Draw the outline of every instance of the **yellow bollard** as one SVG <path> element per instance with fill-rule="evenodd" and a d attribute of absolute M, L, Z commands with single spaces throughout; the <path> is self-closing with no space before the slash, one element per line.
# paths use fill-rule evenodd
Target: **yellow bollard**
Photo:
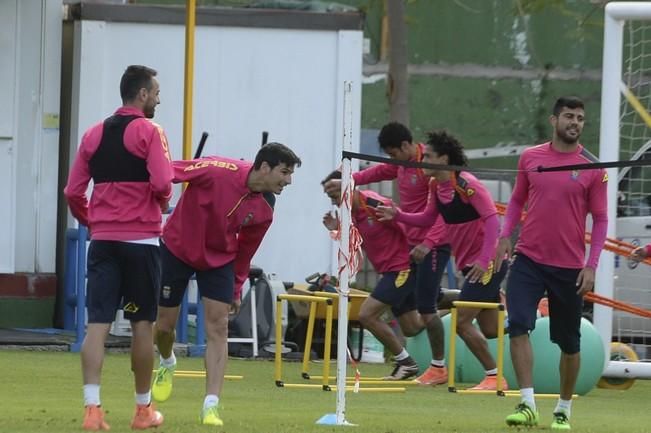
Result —
<path fill-rule="evenodd" d="M 450 338 L 449 349 L 450 353 L 448 359 L 449 368 L 448 369 L 448 390 L 451 392 L 457 392 L 455 385 L 456 338 L 457 332 L 458 308 L 493 309 L 498 309 L 497 341 L 497 358 L 496 362 L 497 368 L 497 387 L 496 394 L 499 396 L 505 396 L 502 383 L 503 379 L 504 347 L 504 332 L 505 310 L 504 305 L 499 303 L 459 301 L 454 301 L 451 311 Z M 471 393 L 486 394 L 486 391 L 476 390 L 464 390 L 459 393 Z M 494 391 L 488 391 L 489 394 Z"/>
<path fill-rule="evenodd" d="M 300 295 L 282 294 L 277 296 L 276 303 L 276 321 L 275 368 L 274 380 L 278 387 L 311 388 L 315 385 L 304 384 L 307 386 L 295 386 L 299 384 L 285 384 L 282 380 L 282 356 L 281 352 L 282 332 L 282 302 L 291 300 L 304 301 L 310 303 L 310 316 L 308 320 L 308 331 L 313 330 L 316 307 L 317 303 L 326 303 L 326 330 L 324 354 L 324 371 L 321 388 L 324 390 L 330 390 L 328 383 L 330 356 L 330 349 L 332 330 L 333 306 L 332 299 L 320 296 Z M 307 332 L 306 339 L 305 353 L 303 359 L 303 371 L 307 370 L 307 364 L 309 361 L 309 354 L 311 350 L 312 336 L 312 332 Z"/>

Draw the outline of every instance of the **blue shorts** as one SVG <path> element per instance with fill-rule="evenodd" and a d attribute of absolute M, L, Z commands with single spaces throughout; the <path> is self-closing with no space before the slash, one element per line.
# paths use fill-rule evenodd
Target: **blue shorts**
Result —
<path fill-rule="evenodd" d="M 165 307 L 178 307 L 181 303 L 191 277 L 196 274 L 199 296 L 229 304 L 232 304 L 234 288 L 234 271 L 232 262 L 218 268 L 206 270 L 197 270 L 179 259 L 161 242 L 162 280 L 160 288 L 160 298 L 159 305 Z"/>
<path fill-rule="evenodd" d="M 86 305 L 88 313 L 88 323 L 110 323 L 114 321 L 116 313 L 122 302 L 125 319 L 132 321 L 155 321 L 157 313 L 158 295 L 161 279 L 161 261 L 159 247 L 154 245 L 138 244 L 119 241 L 92 240 L 88 249 L 87 270 L 87 292 Z"/>
<path fill-rule="evenodd" d="M 414 294 L 415 290 L 416 274 L 414 268 L 403 271 L 385 272 L 381 277 L 370 296 L 379 301 L 392 307 L 393 314 L 397 317 L 407 312 L 415 309 L 415 299 Z"/>
<path fill-rule="evenodd" d="M 506 296 L 509 325 L 509 336 L 514 337 L 526 334 L 535 328 L 538 303 L 547 294 L 549 305 L 550 333 L 550 340 L 558 345 L 563 353 L 570 354 L 578 353 L 580 349 L 580 332 L 583 298 L 577 294 L 576 281 L 581 269 L 562 268 L 540 264 L 521 254 L 516 254 L 509 273 Z"/>
<path fill-rule="evenodd" d="M 508 267 L 506 261 L 503 261 L 500 271 L 492 275 L 490 280 L 486 285 L 480 281 L 471 284 L 467 279 L 463 284 L 459 298 L 460 301 L 483 302 L 489 302 L 498 303 L 500 300 L 500 286 L 506 274 Z M 471 268 L 467 267 L 462 272 L 464 276 L 468 273 Z"/>
<path fill-rule="evenodd" d="M 442 278 L 447 266 L 450 256 L 450 245 L 442 245 L 433 249 L 424 257 L 423 261 L 416 265 L 416 301 L 418 312 L 422 314 L 431 314 L 436 313 L 440 291 Z"/>

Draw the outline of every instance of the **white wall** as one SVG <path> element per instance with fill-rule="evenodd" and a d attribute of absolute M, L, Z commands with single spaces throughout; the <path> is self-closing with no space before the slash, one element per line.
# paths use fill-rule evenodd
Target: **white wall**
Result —
<path fill-rule="evenodd" d="M 27 1 L 3 0 L 0 4 L 0 105 L 0 181 L 3 186 L 0 193 L 2 208 L 0 215 L 0 272 L 55 272 L 56 212 L 59 131 L 58 127 L 61 50 L 62 2 L 58 0 Z"/>
<path fill-rule="evenodd" d="M 354 150 L 358 150 L 361 100 L 362 31 L 318 31 L 197 26 L 195 53 L 193 151 L 203 130 L 211 134 L 203 153 L 253 159 L 260 145 L 262 130 L 270 131 L 269 140 L 287 144 L 302 158 L 303 166 L 296 170 L 293 184 L 278 197 L 274 223 L 254 260 L 256 264 L 286 280 L 299 280 L 316 271 L 331 271 L 333 245 L 321 223 L 321 217 L 330 205 L 318 182 L 339 163 L 342 143 L 343 80 L 354 80 Z M 118 87 L 121 74 L 128 64 L 143 64 L 158 69 L 161 93 L 155 120 L 166 129 L 173 158 L 180 159 L 182 155 L 184 28 L 180 25 L 116 23 L 95 21 L 76 21 L 71 146 L 75 147 L 86 128 L 111 114 L 120 104 Z"/>
<path fill-rule="evenodd" d="M 0 272 L 13 272 L 14 266 L 14 214 L 13 210 L 14 196 L 14 173 L 15 133 L 14 122 L 15 100 L 16 36 L 16 22 L 17 0 L 0 1 L 0 186 L 0 203 L 5 204 L 0 207 L 0 232 Z"/>

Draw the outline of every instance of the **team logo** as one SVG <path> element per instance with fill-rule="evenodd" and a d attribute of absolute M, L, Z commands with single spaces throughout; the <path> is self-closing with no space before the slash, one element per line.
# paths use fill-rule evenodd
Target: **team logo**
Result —
<path fill-rule="evenodd" d="M 480 280 L 482 285 L 487 285 L 491 282 L 492 276 L 494 272 L 494 262 L 490 260 L 487 271 L 484 273 Z"/>
<path fill-rule="evenodd" d="M 410 273 L 409 269 L 401 271 L 400 271 L 396 277 L 395 281 L 395 285 L 397 289 L 404 285 L 408 278 Z"/>
<path fill-rule="evenodd" d="M 572 180 L 577 180 L 579 176 L 579 172 L 578 170 L 574 170 L 571 172 L 571 176 Z"/>
<path fill-rule="evenodd" d="M 466 191 L 466 195 L 469 197 L 473 195 L 474 195 L 475 191 L 473 189 L 469 188 Z"/>
<path fill-rule="evenodd" d="M 602 179 L 602 183 L 606 183 L 608 180 L 608 176 L 607 172 L 605 172 L 603 177 Z"/>
<path fill-rule="evenodd" d="M 416 184 L 418 180 L 418 176 L 415 174 L 414 173 L 411 177 L 411 181 L 412 185 L 415 185 Z"/>
<path fill-rule="evenodd" d="M 246 225 L 252 221 L 253 217 L 253 213 L 251 212 L 249 212 L 242 222 L 242 226 Z"/>
<path fill-rule="evenodd" d="M 201 160 L 184 168 L 184 172 L 187 172 L 208 167 L 213 167 L 225 169 L 232 171 L 236 171 L 239 169 L 237 165 L 231 162 L 214 160 Z"/>
<path fill-rule="evenodd" d="M 131 302 L 128 302 L 123 308 L 124 311 L 127 312 L 132 313 L 136 313 L 139 309 L 139 308 L 135 303 Z"/>
<path fill-rule="evenodd" d="M 164 286 L 162 290 L 162 297 L 165 299 L 169 299 L 171 295 L 171 287 L 169 286 Z"/>

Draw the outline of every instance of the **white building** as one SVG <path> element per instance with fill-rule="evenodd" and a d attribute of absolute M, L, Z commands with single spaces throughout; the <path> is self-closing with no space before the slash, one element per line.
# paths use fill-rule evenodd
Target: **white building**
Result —
<path fill-rule="evenodd" d="M 32 276 L 57 276 L 61 288 L 65 228 L 74 225 L 61 194 L 72 159 L 84 130 L 109 115 L 120 105 L 119 78 L 128 64 L 143 64 L 157 69 L 161 88 L 161 102 L 154 120 L 165 128 L 174 158 L 182 157 L 185 8 L 89 3 L 62 6 L 62 0 L 0 1 L 0 176 L 2 183 L 0 217 L 0 284 L 0 305 L 7 302 L 4 280 L 27 286 L 15 294 L 29 295 Z M 316 271 L 332 271 L 334 246 L 319 222 L 328 205 L 318 182 L 340 161 L 343 139 L 343 82 L 353 81 L 353 141 L 358 147 L 361 104 L 362 44 L 361 15 L 357 13 L 321 13 L 298 11 L 211 8 L 197 10 L 195 40 L 193 126 L 193 150 L 203 130 L 210 134 L 204 153 L 252 159 L 258 148 L 262 131 L 270 131 L 269 140 L 288 144 L 303 160 L 303 166 L 295 171 L 294 182 L 277 200 L 275 221 L 253 262 L 284 280 L 297 281 Z"/>

